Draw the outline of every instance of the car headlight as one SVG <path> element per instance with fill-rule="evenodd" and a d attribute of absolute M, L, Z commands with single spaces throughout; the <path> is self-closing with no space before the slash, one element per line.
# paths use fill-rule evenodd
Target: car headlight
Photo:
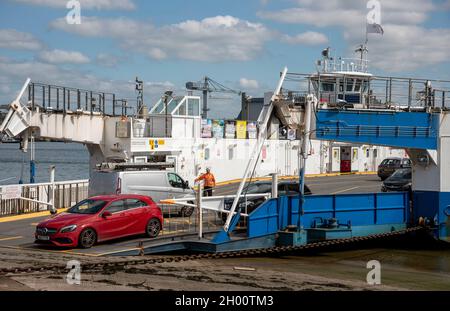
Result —
<path fill-rule="evenodd" d="M 60 231 L 60 233 L 64 233 L 73 232 L 75 229 L 76 231 L 77 225 L 70 225 L 68 226 L 63 227 Z"/>

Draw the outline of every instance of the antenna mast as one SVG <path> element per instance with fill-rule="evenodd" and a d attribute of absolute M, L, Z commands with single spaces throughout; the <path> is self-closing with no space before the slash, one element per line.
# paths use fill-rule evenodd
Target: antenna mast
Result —
<path fill-rule="evenodd" d="M 135 88 L 138 93 L 137 98 L 137 114 L 138 116 L 142 114 L 142 109 L 144 104 L 143 95 L 143 81 L 138 79 L 138 77 L 136 77 L 135 84 L 136 82 L 136 86 Z"/>

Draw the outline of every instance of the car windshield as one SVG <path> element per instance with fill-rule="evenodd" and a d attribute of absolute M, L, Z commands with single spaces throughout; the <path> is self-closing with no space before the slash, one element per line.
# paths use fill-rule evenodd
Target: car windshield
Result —
<path fill-rule="evenodd" d="M 413 178 L 412 177 L 411 170 L 409 169 L 400 169 L 398 170 L 397 170 L 387 179 L 392 180 L 409 179 Z"/>
<path fill-rule="evenodd" d="M 247 184 L 245 188 L 244 186 L 244 191 L 242 192 L 249 194 L 269 193 L 271 192 L 271 184 L 265 183 L 254 183 L 249 185 Z M 248 185 L 248 189 L 247 187 Z"/>
<path fill-rule="evenodd" d="M 385 159 L 381 164 L 381 165 L 390 166 L 398 165 L 400 162 L 400 160 L 396 159 Z"/>
<path fill-rule="evenodd" d="M 78 203 L 72 207 L 67 210 L 68 213 L 81 214 L 95 214 L 99 212 L 107 203 L 107 201 L 90 199 L 86 199 Z"/>

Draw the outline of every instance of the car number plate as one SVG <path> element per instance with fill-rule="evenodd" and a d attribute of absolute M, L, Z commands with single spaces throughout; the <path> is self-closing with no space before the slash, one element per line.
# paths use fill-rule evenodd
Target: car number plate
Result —
<path fill-rule="evenodd" d="M 44 236 L 38 235 L 38 240 L 42 240 L 47 241 L 51 238 L 48 236 Z"/>

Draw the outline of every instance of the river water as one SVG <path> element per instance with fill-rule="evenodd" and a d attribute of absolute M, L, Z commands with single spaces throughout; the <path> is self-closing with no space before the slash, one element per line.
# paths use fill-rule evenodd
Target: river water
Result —
<path fill-rule="evenodd" d="M 49 182 L 49 169 L 50 165 L 56 165 L 55 180 L 58 181 L 84 179 L 89 179 L 89 154 L 85 145 L 74 143 L 50 142 L 36 142 L 35 160 L 36 162 L 36 173 L 35 182 Z M 30 152 L 24 153 L 19 149 L 19 144 L 15 143 L 0 143 L 0 185 L 9 184 L 17 184 L 21 177 L 23 170 L 23 179 L 24 183 L 29 183 L 30 156 Z"/>

